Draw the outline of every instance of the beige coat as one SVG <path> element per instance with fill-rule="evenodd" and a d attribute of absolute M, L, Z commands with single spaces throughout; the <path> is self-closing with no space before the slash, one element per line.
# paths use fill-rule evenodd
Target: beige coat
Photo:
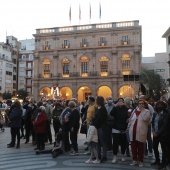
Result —
<path fill-rule="evenodd" d="M 90 118 L 93 117 L 94 117 L 95 111 L 95 106 L 96 108 L 95 104 L 91 104 L 93 105 L 89 105 L 87 112 L 86 122 L 89 124 L 90 122 Z"/>
<path fill-rule="evenodd" d="M 90 142 L 94 142 L 98 143 L 98 136 L 97 129 L 94 127 L 96 126 L 90 125 L 88 130 L 87 137 L 86 141 L 90 143 Z"/>
<path fill-rule="evenodd" d="M 150 111 L 146 109 L 144 109 L 140 114 L 138 117 L 138 120 L 136 130 L 136 140 L 140 142 L 144 142 L 143 143 L 146 141 L 147 137 L 148 126 L 151 118 Z M 136 114 L 134 112 L 137 110 L 134 110 L 134 111 L 131 116 L 129 120 L 128 126 L 129 130 L 129 135 L 130 141 L 133 141 L 133 130 L 134 124 L 137 118 Z"/>

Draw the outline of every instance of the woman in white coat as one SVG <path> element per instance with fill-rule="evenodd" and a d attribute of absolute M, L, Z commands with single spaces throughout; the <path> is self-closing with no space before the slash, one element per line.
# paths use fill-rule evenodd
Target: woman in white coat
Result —
<path fill-rule="evenodd" d="M 138 106 L 133 112 L 129 120 L 128 128 L 129 130 L 129 136 L 131 144 L 132 155 L 133 157 L 133 161 L 130 165 L 134 166 L 135 165 L 139 164 L 140 168 L 141 167 L 143 166 L 144 150 L 144 143 L 146 142 L 147 136 L 148 124 L 149 124 L 151 119 L 150 112 L 148 109 L 144 109 L 147 107 L 147 103 L 143 100 L 139 100 L 138 102 Z"/>

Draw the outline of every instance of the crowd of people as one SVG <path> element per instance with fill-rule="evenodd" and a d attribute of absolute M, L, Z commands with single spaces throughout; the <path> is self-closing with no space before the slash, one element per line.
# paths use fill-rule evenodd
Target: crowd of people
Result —
<path fill-rule="evenodd" d="M 7 100 L 5 113 L 6 120 L 11 129 L 11 142 L 6 146 L 9 148 L 13 147 L 20 148 L 20 139 L 24 137 L 26 145 L 32 138 L 32 144 L 37 146 L 35 148 L 37 154 L 44 153 L 52 153 L 53 157 L 55 157 L 64 152 L 70 152 L 70 156 L 78 155 L 78 149 L 79 149 L 77 140 L 79 129 L 81 129 L 81 123 L 86 125 L 86 132 L 85 130 L 86 137 L 85 144 L 87 145 L 86 149 L 90 154 L 90 158 L 84 163 L 101 163 L 107 161 L 107 154 L 111 149 L 113 152 L 113 158 L 112 163 L 114 164 L 118 163 L 118 152 L 121 152 L 121 161 L 126 162 L 126 156 L 132 156 L 132 161 L 131 166 L 139 165 L 138 166 L 143 168 L 144 155 L 152 156 L 155 155 L 155 160 L 150 166 L 156 166 L 160 169 L 165 169 L 168 164 L 170 164 L 170 97 L 167 101 L 162 99 L 154 103 L 148 103 L 144 95 L 141 95 L 138 100 L 133 100 L 129 97 L 116 99 L 118 101 L 113 101 L 112 97 L 108 96 L 106 100 L 101 96 L 94 97 L 90 96 L 87 101 L 79 103 L 75 98 L 65 101 L 59 100 L 55 102 L 51 103 L 44 96 L 37 104 L 34 99 L 26 97 L 22 104 L 17 100 L 12 103 L 12 100 Z M 48 151 L 45 150 L 45 143 L 49 142 L 51 145 L 54 141 L 51 131 L 51 124 L 53 125 L 55 136 L 55 140 L 54 147 Z M 159 149 L 159 143 L 161 146 L 162 158 L 160 158 Z"/>

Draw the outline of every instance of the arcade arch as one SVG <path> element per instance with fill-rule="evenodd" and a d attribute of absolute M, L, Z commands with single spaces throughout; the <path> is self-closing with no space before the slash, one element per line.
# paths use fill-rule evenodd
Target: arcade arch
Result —
<path fill-rule="evenodd" d="M 72 90 L 68 87 L 63 87 L 59 90 L 60 96 L 61 99 L 69 100 L 73 98 Z"/>
<path fill-rule="evenodd" d="M 90 95 L 91 97 L 92 92 L 90 88 L 87 86 L 81 86 L 78 90 L 77 92 L 78 100 L 79 101 L 81 102 L 87 100 Z"/>
<path fill-rule="evenodd" d="M 97 91 L 97 96 L 103 96 L 105 100 L 108 96 L 112 96 L 112 89 L 111 91 L 110 87 L 106 86 L 102 86 L 98 88 Z"/>
<path fill-rule="evenodd" d="M 128 97 L 129 97 L 133 98 L 134 96 L 134 90 L 132 86 L 130 85 L 124 85 L 119 89 L 118 94 L 118 98 L 123 97 L 123 98 Z"/>

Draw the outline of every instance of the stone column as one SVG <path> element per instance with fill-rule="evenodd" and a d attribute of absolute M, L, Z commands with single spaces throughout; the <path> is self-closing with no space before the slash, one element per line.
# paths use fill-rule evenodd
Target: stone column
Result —
<path fill-rule="evenodd" d="M 52 73 L 53 77 L 57 77 L 58 73 L 58 65 L 59 67 L 58 58 L 59 56 L 57 52 L 56 51 L 53 55 L 53 61 L 52 66 L 53 68 Z"/>
<path fill-rule="evenodd" d="M 40 91 L 39 87 L 39 83 L 33 83 L 33 95 L 36 101 L 38 102 L 40 100 L 39 89 Z"/>
<path fill-rule="evenodd" d="M 41 64 L 39 60 L 40 60 L 39 54 L 38 53 L 34 53 L 34 67 L 33 71 L 34 69 L 34 73 L 33 77 L 35 78 L 39 78 L 39 74 L 42 74 L 40 73 L 39 72 L 39 62 Z"/>
<path fill-rule="evenodd" d="M 117 50 L 112 50 L 111 55 L 112 53 L 112 59 L 113 57 L 112 61 L 113 63 L 112 64 L 114 67 L 112 71 L 113 71 L 113 74 L 117 74 L 118 72 L 118 63 L 117 54 Z"/>
<path fill-rule="evenodd" d="M 112 90 L 113 88 L 112 93 L 113 100 L 117 100 L 118 98 L 118 93 L 119 89 L 118 88 L 118 81 L 116 77 L 116 81 L 112 83 Z"/>

